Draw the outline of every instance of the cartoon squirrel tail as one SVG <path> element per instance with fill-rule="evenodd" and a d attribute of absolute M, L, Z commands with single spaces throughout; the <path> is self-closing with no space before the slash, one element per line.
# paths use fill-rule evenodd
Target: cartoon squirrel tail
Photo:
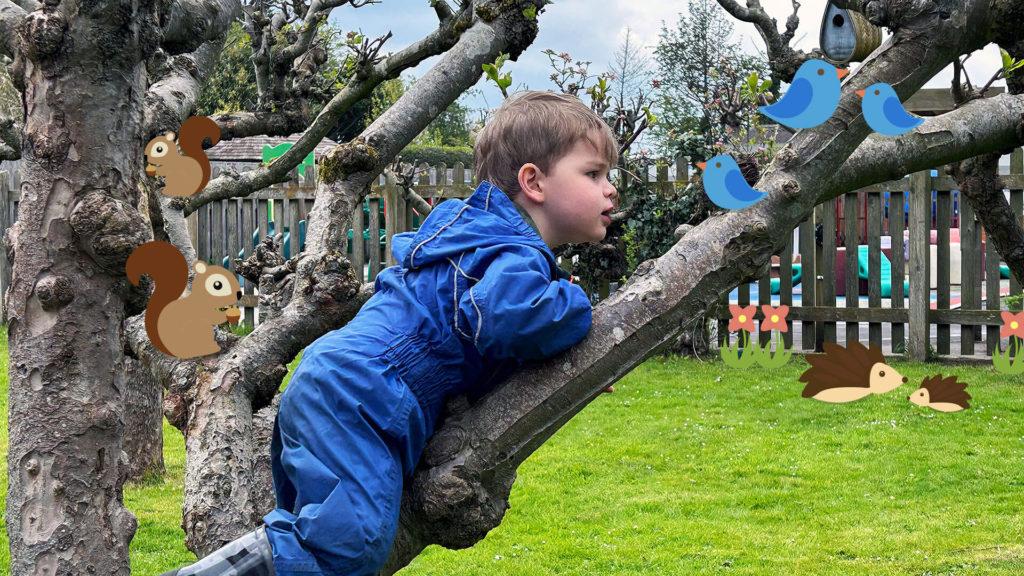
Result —
<path fill-rule="evenodd" d="M 169 303 L 178 299 L 186 287 L 188 276 L 188 266 L 184 257 L 178 249 L 168 242 L 160 241 L 150 241 L 136 248 L 129 257 L 126 264 L 126 275 L 133 285 L 139 286 L 142 273 L 148 275 L 156 284 L 156 289 L 149 300 L 146 310 L 145 322 L 147 333 L 154 346 L 166 354 L 170 354 L 160 339 L 158 331 L 158 320 L 161 312 Z"/>
<path fill-rule="evenodd" d="M 203 149 L 203 141 L 208 138 L 211 146 L 216 145 L 220 139 L 220 128 L 214 121 L 205 116 L 191 116 L 183 122 L 179 129 L 178 144 L 184 154 L 196 160 L 201 165 L 203 177 L 198 191 L 203 189 L 209 181 L 211 170 L 209 161 Z"/>

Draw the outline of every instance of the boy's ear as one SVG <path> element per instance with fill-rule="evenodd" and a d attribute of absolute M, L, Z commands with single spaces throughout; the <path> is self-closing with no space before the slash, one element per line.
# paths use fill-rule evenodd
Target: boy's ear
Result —
<path fill-rule="evenodd" d="M 544 202 L 544 195 L 540 183 L 544 176 L 543 172 L 534 163 L 526 163 L 520 169 L 518 175 L 518 182 L 521 193 L 525 195 L 534 202 L 539 204 Z"/>

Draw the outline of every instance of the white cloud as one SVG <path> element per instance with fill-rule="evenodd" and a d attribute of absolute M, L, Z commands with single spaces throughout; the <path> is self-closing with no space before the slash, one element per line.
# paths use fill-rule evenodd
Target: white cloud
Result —
<path fill-rule="evenodd" d="M 548 59 L 541 51 L 547 48 L 568 52 L 576 59 L 592 62 L 591 71 L 598 73 L 607 68 L 628 26 L 638 43 L 652 55 L 663 23 L 673 28 L 679 13 L 686 11 L 686 0 L 555 0 L 540 16 L 540 32 L 537 39 L 517 61 L 506 64 L 506 70 L 511 71 L 515 86 L 525 83 L 532 88 L 543 89 L 552 88 Z M 364 33 L 375 36 L 391 30 L 394 35 L 387 45 L 388 50 L 397 50 L 421 38 L 436 27 L 436 17 L 426 0 L 384 0 L 380 3 L 357 9 L 338 9 L 334 18 L 346 29 L 361 28 Z M 802 0 L 799 14 L 802 19 L 793 43 L 800 49 L 810 49 L 818 45 L 820 23 L 827 0 Z M 991 45 L 968 60 L 967 69 L 973 83 L 984 84 L 1000 65 L 998 49 Z M 753 25 L 734 20 L 734 36 L 748 52 L 764 52 L 763 44 Z M 792 0 L 762 0 L 762 5 L 777 21 L 781 30 L 792 9 Z M 472 99 L 471 104 L 477 107 L 494 106 L 501 102 L 501 93 L 490 83 L 482 80 L 476 85 L 484 92 L 484 99 Z M 952 65 L 927 83 L 926 87 L 948 87 L 952 77 Z M 420 77 L 437 61 L 433 57 L 412 70 L 410 74 Z"/>

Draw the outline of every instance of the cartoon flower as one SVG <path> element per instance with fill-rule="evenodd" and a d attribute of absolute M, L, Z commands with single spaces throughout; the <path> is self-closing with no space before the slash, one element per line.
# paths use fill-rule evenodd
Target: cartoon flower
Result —
<path fill-rule="evenodd" d="M 760 329 L 763 331 L 776 329 L 782 332 L 788 332 L 788 327 L 785 320 L 789 310 L 789 305 L 780 305 L 777 309 L 767 305 L 762 305 L 762 311 L 764 315 L 764 320 L 762 321 Z"/>
<path fill-rule="evenodd" d="M 755 328 L 754 323 L 754 316 L 756 308 L 753 304 L 746 307 L 741 307 L 737 305 L 729 305 L 729 309 L 732 316 L 729 322 L 728 331 L 733 332 L 741 329 L 749 332 L 753 332 Z"/>
<path fill-rule="evenodd" d="M 1015 314 L 1007 311 L 1002 311 L 1001 316 L 1004 324 L 1000 327 L 1000 337 L 1013 336 L 1024 339 L 1024 311 Z"/>

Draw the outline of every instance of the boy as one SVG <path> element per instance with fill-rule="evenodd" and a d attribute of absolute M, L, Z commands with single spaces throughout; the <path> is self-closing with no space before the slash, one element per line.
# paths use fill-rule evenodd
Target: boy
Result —
<path fill-rule="evenodd" d="M 480 396 L 515 370 L 524 360 L 548 358 L 578 343 L 590 330 L 591 306 L 587 295 L 560 270 L 550 249 L 563 244 L 602 241 L 618 194 L 606 176 L 617 160 L 617 142 L 607 125 L 575 97 L 546 92 L 521 92 L 506 101 L 479 135 L 475 149 L 478 187 L 468 200 L 450 199 L 436 206 L 417 231 L 393 236 L 392 251 L 399 265 L 384 269 L 375 280 L 375 293 L 345 327 L 326 334 L 309 346 L 282 397 L 271 446 L 274 487 L 278 507 L 264 517 L 265 525 L 175 574 L 208 576 L 373 575 L 386 563 L 395 534 L 404 479 L 411 477 L 448 396 L 460 394 Z"/>

